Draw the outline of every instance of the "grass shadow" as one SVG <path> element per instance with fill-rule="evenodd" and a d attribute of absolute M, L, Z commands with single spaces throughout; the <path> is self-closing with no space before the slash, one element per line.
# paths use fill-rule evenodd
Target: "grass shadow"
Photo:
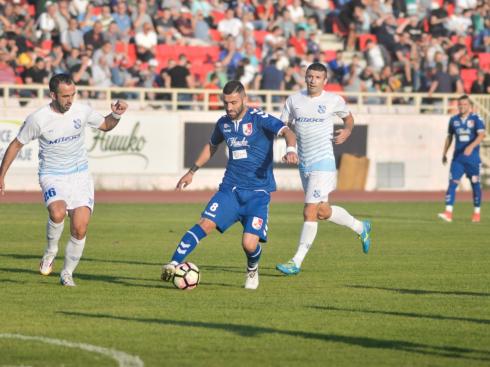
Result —
<path fill-rule="evenodd" d="M 379 287 L 359 285 L 344 285 L 348 288 L 365 289 L 369 289 L 380 290 L 398 293 L 402 294 L 419 295 L 442 295 L 461 296 L 484 297 L 490 297 L 490 293 L 479 292 L 457 291 L 445 291 L 429 290 L 413 289 L 399 288 Z"/>
<path fill-rule="evenodd" d="M 401 317 L 415 318 L 436 320 L 449 321 L 459 321 L 480 324 L 490 324 L 490 319 L 482 319 L 462 317 L 452 316 L 446 316 L 434 314 L 423 314 L 408 312 L 383 311 L 371 310 L 359 310 L 343 308 L 339 308 L 330 306 L 310 306 L 309 308 L 326 311 L 336 311 L 354 313 L 359 313 L 374 314 Z"/>
<path fill-rule="evenodd" d="M 186 328 L 200 328 L 218 330 L 232 333 L 244 337 L 253 337 L 270 334 L 275 334 L 293 337 L 298 337 L 310 340 L 337 343 L 366 348 L 391 350 L 398 351 L 458 359 L 484 361 L 490 361 L 490 351 L 450 346 L 437 346 L 401 340 L 388 340 L 365 337 L 351 336 L 326 333 L 321 333 L 278 329 L 256 326 L 225 323 L 164 319 L 120 316 L 99 313 L 95 314 L 81 312 L 59 311 L 57 313 L 77 318 L 82 317 L 134 322 Z"/>

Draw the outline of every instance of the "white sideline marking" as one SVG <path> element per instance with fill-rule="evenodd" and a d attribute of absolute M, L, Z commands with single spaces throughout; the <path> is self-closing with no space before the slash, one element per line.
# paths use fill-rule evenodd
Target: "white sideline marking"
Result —
<path fill-rule="evenodd" d="M 29 336 L 18 334 L 0 333 L 0 338 L 16 339 L 32 341 L 37 341 L 49 344 L 72 348 L 81 349 L 86 351 L 98 353 L 109 357 L 117 361 L 119 367 L 143 367 L 144 365 L 143 361 L 137 356 L 133 356 L 117 350 L 105 348 L 83 343 L 77 343 L 59 339 L 35 336 Z"/>

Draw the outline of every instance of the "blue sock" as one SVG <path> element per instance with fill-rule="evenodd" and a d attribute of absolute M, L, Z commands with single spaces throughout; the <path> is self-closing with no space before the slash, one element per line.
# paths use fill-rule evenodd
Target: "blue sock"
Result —
<path fill-rule="evenodd" d="M 474 207 L 480 207 L 481 203 L 481 198 L 482 194 L 480 182 L 473 183 L 472 181 L 471 186 L 472 184 L 473 197 L 473 201 Z"/>
<path fill-rule="evenodd" d="M 260 244 L 256 244 L 258 245 L 253 253 L 247 253 L 246 251 L 247 261 L 247 270 L 254 270 L 257 268 L 259 260 L 261 255 L 262 250 Z"/>
<path fill-rule="evenodd" d="M 203 229 L 197 224 L 188 230 L 182 238 L 179 244 L 172 257 L 171 261 L 173 262 L 182 263 L 187 256 L 192 252 L 197 245 L 206 235 Z"/>
<path fill-rule="evenodd" d="M 446 192 L 446 197 L 445 204 L 453 206 L 455 201 L 456 191 L 457 185 L 459 184 L 450 179 L 448 188 Z"/>

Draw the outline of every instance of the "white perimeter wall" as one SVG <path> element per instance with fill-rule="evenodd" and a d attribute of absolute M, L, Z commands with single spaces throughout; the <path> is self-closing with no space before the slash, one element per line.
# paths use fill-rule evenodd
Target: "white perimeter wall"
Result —
<path fill-rule="evenodd" d="M 215 122 L 222 112 L 190 112 L 172 113 L 164 111 L 133 111 L 129 110 L 124 116 L 120 124 L 112 132 L 105 134 L 90 130 L 87 135 L 87 149 L 89 149 L 89 164 L 95 180 L 96 188 L 100 190 L 156 190 L 173 189 L 178 179 L 186 171 L 183 166 L 184 148 L 184 122 Z M 377 190 L 376 163 L 399 162 L 404 163 L 405 171 L 404 187 L 397 188 L 403 190 L 445 190 L 447 183 L 448 167 L 441 164 L 441 155 L 447 128 L 448 116 L 432 115 L 355 115 L 356 124 L 368 124 L 367 153 L 370 163 L 366 190 Z M 6 179 L 7 190 L 39 190 L 37 175 L 37 142 L 32 142 L 23 148 L 22 152 L 12 165 Z M 15 137 L 24 118 L 34 110 L 25 108 L 4 110 L 0 112 L 0 159 L 9 143 Z M 191 188 L 196 189 L 215 189 L 220 181 L 223 173 L 223 169 L 202 169 L 196 176 Z M 301 189 L 297 170 L 277 169 L 275 173 L 279 189 Z M 275 148 L 276 160 L 285 148 L 285 144 L 278 144 Z M 108 110 L 99 112 L 106 114 Z"/>

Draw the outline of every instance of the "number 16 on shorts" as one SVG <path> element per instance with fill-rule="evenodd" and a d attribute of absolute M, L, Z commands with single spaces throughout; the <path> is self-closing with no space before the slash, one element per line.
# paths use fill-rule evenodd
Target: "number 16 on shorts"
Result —
<path fill-rule="evenodd" d="M 50 188 L 44 192 L 44 201 L 46 202 L 51 198 L 55 196 L 56 196 L 56 192 L 54 188 Z"/>

